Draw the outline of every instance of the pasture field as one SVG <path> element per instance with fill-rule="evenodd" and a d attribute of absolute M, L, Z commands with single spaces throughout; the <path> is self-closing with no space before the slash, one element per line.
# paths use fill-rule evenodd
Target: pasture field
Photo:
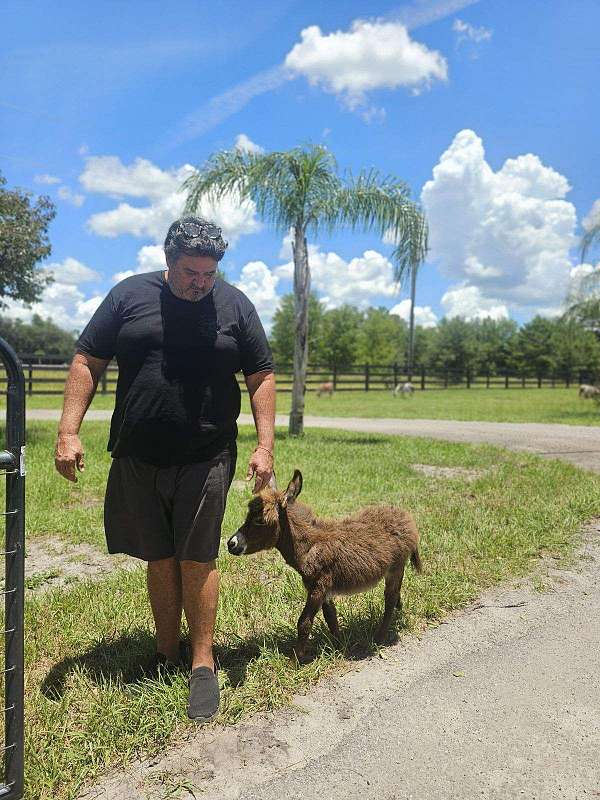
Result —
<path fill-rule="evenodd" d="M 303 499 L 320 515 L 339 516 L 371 503 L 394 503 L 412 510 L 421 531 L 424 574 L 417 577 L 409 567 L 403 589 L 404 613 L 397 626 L 401 637 L 438 624 L 449 611 L 463 607 L 487 587 L 540 568 L 539 556 L 568 559 L 583 523 L 596 514 L 600 477 L 580 471 L 569 465 L 495 448 L 325 430 L 309 432 L 300 440 L 291 440 L 283 430 L 277 433 L 277 475 L 284 487 L 296 466 L 304 473 Z M 153 652 L 152 623 L 146 596 L 144 569 L 117 571 L 96 583 L 82 582 L 35 597 L 30 591 L 26 604 L 26 796 L 36 800 L 68 800 L 102 771 L 124 764 L 138 754 L 152 754 L 190 730 L 185 713 L 187 684 L 185 673 L 159 678 L 145 671 Z M 219 561 L 222 579 L 216 646 L 222 689 L 221 723 L 231 724 L 255 712 L 279 707 L 329 673 L 341 671 L 378 649 L 371 639 L 382 608 L 382 587 L 337 603 L 345 641 L 336 648 L 319 617 L 314 629 L 315 660 L 301 667 L 290 658 L 297 619 L 305 598 L 301 582 L 275 551 L 237 559 L 224 550 Z M 82 430 L 87 466 L 77 485 L 69 484 L 54 472 L 52 458 L 55 423 L 29 424 L 27 496 L 27 537 L 42 540 L 47 535 L 103 547 L 101 502 L 109 457 L 105 450 L 108 423 L 85 422 Z M 224 539 L 240 525 L 250 493 L 249 487 L 240 485 L 255 438 L 253 429 L 240 429 L 237 481 L 230 493 L 223 531 Z M 454 467 L 453 478 L 430 477 L 413 465 Z"/>
<path fill-rule="evenodd" d="M 402 418 L 472 420 L 507 422 L 533 422 L 599 426 L 600 422 L 600 407 L 592 400 L 579 400 L 576 385 L 569 389 L 561 388 L 510 388 L 470 388 L 428 389 L 423 392 L 417 390 L 412 398 L 393 397 L 390 391 L 339 391 L 332 396 L 317 397 L 314 392 L 307 392 L 305 414 L 320 416 Z M 27 397 L 27 408 L 62 408 L 62 397 L 57 395 Z M 114 405 L 114 395 L 97 394 L 91 408 L 112 409 Z M 277 406 L 279 414 L 289 412 L 292 395 L 288 392 L 278 392 Z M 251 412 L 246 392 L 242 396 L 242 412 Z M 5 406 L 5 398 L 0 396 L 0 407 Z"/>

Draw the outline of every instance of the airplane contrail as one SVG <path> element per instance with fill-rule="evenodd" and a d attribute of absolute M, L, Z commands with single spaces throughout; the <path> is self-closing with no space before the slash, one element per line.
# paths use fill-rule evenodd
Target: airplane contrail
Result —
<path fill-rule="evenodd" d="M 164 149 L 170 149 L 196 138 L 205 133 L 246 106 L 253 98 L 279 87 L 288 80 L 294 77 L 282 64 L 258 73 L 221 94 L 214 97 L 184 119 L 164 143 Z M 417 0 L 411 4 L 400 8 L 385 15 L 385 19 L 393 19 L 411 30 L 425 26 L 481 1 L 479 0 Z"/>

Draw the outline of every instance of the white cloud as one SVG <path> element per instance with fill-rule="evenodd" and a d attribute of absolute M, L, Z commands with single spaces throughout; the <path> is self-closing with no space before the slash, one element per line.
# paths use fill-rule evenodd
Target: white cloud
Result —
<path fill-rule="evenodd" d="M 148 245 L 143 247 L 138 251 L 137 258 L 138 265 L 135 270 L 131 269 L 116 273 L 112 276 L 112 280 L 116 283 L 132 275 L 166 269 L 166 262 L 163 247 L 159 245 Z"/>
<path fill-rule="evenodd" d="M 442 296 L 441 303 L 444 308 L 447 317 L 461 316 L 468 320 L 479 319 L 490 317 L 495 320 L 506 319 L 509 315 L 507 306 L 496 301 L 484 297 L 477 286 L 459 286 L 448 291 Z"/>
<path fill-rule="evenodd" d="M 111 238 L 126 234 L 141 237 L 149 237 L 157 243 L 162 243 L 170 224 L 183 213 L 186 195 L 181 189 L 182 182 L 196 171 L 189 163 L 172 171 L 163 171 L 146 159 L 136 159 L 132 165 L 126 166 L 115 156 L 89 157 L 80 180 L 87 189 L 114 197 L 130 196 L 147 198 L 151 204 L 139 207 L 123 201 L 114 209 L 92 215 L 88 221 L 88 230 L 98 235 Z M 257 232 L 261 226 L 256 216 L 255 204 L 249 200 L 240 201 L 239 195 L 230 194 L 215 203 L 204 199 L 200 203 L 199 214 L 211 220 L 221 227 L 225 238 L 234 246 L 239 236 Z"/>
<path fill-rule="evenodd" d="M 254 142 L 244 133 L 240 133 L 237 137 L 235 143 L 235 148 L 243 152 L 247 152 L 256 154 L 265 153 L 264 148 L 263 148 Z"/>
<path fill-rule="evenodd" d="M 58 196 L 62 199 L 77 207 L 82 206 L 85 201 L 85 195 L 73 192 L 69 187 L 65 186 L 60 186 L 58 189 Z"/>
<path fill-rule="evenodd" d="M 56 283 L 76 286 L 82 283 L 101 280 L 99 273 L 88 267 L 76 259 L 68 256 L 64 261 L 51 263 L 44 268 L 45 272 L 51 273 Z"/>
<path fill-rule="evenodd" d="M 351 304 L 363 309 L 374 303 L 377 299 L 396 296 L 399 291 L 393 276 L 393 265 L 386 257 L 374 250 L 366 250 L 362 256 L 346 261 L 335 252 L 322 252 L 318 246 L 309 244 L 309 256 L 312 286 L 319 294 L 320 298 L 327 308 L 333 308 L 346 304 Z M 293 261 L 276 268 L 275 273 L 279 276 L 289 280 L 293 279 Z M 286 258 L 291 248 L 289 235 L 284 238 L 281 253 Z"/>
<path fill-rule="evenodd" d="M 178 191 L 183 181 L 196 171 L 187 163 L 178 169 L 164 171 L 145 158 L 137 158 L 130 166 L 124 165 L 117 156 L 91 156 L 86 159 L 85 168 L 79 179 L 86 191 L 104 194 L 117 198 L 130 197 L 144 197 L 157 201 L 167 195 Z"/>
<path fill-rule="evenodd" d="M 44 290 L 41 301 L 27 308 L 21 303 L 13 300 L 7 300 L 7 307 L 2 313 L 10 317 L 29 322 L 35 313 L 45 319 L 50 317 L 53 322 L 66 330 L 74 330 L 81 331 L 103 299 L 101 295 L 86 298 L 82 291 L 75 285 L 56 282 Z"/>
<path fill-rule="evenodd" d="M 430 259 L 438 264 L 443 275 L 457 282 L 445 296 L 449 313 L 490 313 L 503 316 L 507 307 L 522 310 L 555 306 L 558 298 L 564 298 L 568 289 L 571 264 L 568 252 L 575 242 L 574 232 L 576 217 L 574 205 L 563 199 L 570 189 L 566 178 L 541 162 L 538 156 L 529 154 L 510 159 L 495 173 L 486 161 L 482 140 L 471 130 L 462 130 L 455 138 L 433 170 L 433 179 L 425 184 L 420 196 L 430 225 Z"/>
<path fill-rule="evenodd" d="M 301 42 L 296 44 L 286 56 L 285 65 L 293 74 L 305 76 L 311 85 L 318 85 L 342 98 L 349 108 L 354 109 L 365 104 L 367 92 L 380 88 L 395 89 L 399 87 L 409 87 L 415 92 L 432 84 L 433 80 L 445 80 L 447 76 L 447 64 L 442 55 L 411 39 L 405 27 L 397 22 L 369 22 L 356 19 L 349 32 L 339 31 L 329 34 L 323 34 L 318 26 L 312 25 L 301 31 Z"/>
<path fill-rule="evenodd" d="M 492 36 L 492 32 L 484 27 L 476 27 L 457 18 L 454 21 L 452 29 L 457 35 L 457 45 L 460 45 L 462 42 L 467 41 L 477 44 L 486 41 L 490 40 Z"/>
<path fill-rule="evenodd" d="M 255 306 L 262 323 L 266 330 L 270 330 L 272 319 L 280 299 L 277 295 L 276 290 L 279 280 L 278 275 L 274 274 L 263 261 L 254 261 L 248 263 L 242 268 L 239 281 L 234 284 L 245 293 Z"/>
<path fill-rule="evenodd" d="M 437 316 L 430 306 L 422 306 L 415 305 L 414 315 L 415 319 L 415 325 L 421 326 L 425 328 L 435 327 L 438 320 Z M 404 299 L 389 310 L 389 314 L 394 314 L 409 323 L 410 318 L 410 299 Z"/>
<path fill-rule="evenodd" d="M 50 185 L 61 183 L 61 179 L 55 176 L 48 174 L 40 174 L 34 176 L 34 182 L 41 184 Z"/>

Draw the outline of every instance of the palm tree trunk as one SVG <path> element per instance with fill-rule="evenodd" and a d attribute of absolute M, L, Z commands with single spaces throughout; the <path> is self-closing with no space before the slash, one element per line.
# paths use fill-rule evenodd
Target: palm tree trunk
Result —
<path fill-rule="evenodd" d="M 294 376 L 292 394 L 292 403 L 289 421 L 289 434 L 299 436 L 303 434 L 304 400 L 308 355 L 308 305 L 310 290 L 310 273 L 307 244 L 302 225 L 295 225 L 294 230 L 293 252 L 294 266 L 295 325 L 294 365 Z"/>
<path fill-rule="evenodd" d="M 414 367 L 414 313 L 416 293 L 416 287 L 417 269 L 416 265 L 412 265 L 411 270 L 411 302 L 410 309 L 409 332 L 408 359 L 408 364 L 407 368 L 408 372 L 408 380 L 412 381 L 412 374 Z"/>

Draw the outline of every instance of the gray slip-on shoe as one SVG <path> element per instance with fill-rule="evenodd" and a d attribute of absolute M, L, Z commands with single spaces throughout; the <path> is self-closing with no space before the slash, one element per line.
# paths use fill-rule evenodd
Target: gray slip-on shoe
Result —
<path fill-rule="evenodd" d="M 220 696 L 217 671 L 204 666 L 200 666 L 192 670 L 189 681 L 189 692 L 188 717 L 197 723 L 201 724 L 209 722 L 218 715 Z"/>

